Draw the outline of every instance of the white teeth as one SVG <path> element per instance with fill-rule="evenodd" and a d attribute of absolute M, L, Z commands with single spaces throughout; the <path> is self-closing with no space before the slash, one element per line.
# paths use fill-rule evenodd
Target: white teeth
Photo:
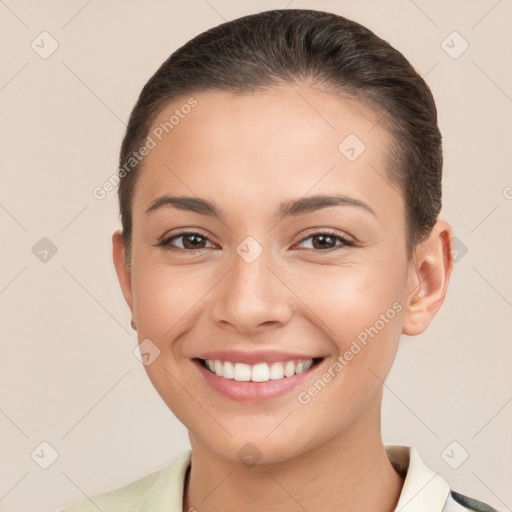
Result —
<path fill-rule="evenodd" d="M 265 363 L 260 363 L 253 366 L 251 372 L 251 380 L 254 382 L 262 382 L 270 380 L 270 371 L 268 365 Z"/>
<path fill-rule="evenodd" d="M 224 364 L 222 372 L 222 376 L 227 379 L 234 379 L 235 377 L 235 373 L 234 366 L 232 362 L 226 361 Z"/>
<path fill-rule="evenodd" d="M 284 377 L 283 363 L 277 362 L 272 364 L 270 368 L 270 379 L 274 380 L 281 379 Z"/>
<path fill-rule="evenodd" d="M 239 381 L 251 381 L 251 366 L 247 364 L 241 363 L 235 363 L 234 368 L 234 380 Z M 215 361 L 217 368 L 217 363 L 221 364 L 223 363 L 219 361 Z M 216 372 L 217 376 L 223 376 L 220 374 Z"/>
<path fill-rule="evenodd" d="M 223 363 L 220 361 L 216 360 L 215 362 L 214 360 L 214 367 L 215 373 L 219 376 L 223 376 Z"/>
<path fill-rule="evenodd" d="M 211 360 L 205 360 L 206 366 L 219 377 L 245 382 L 251 381 L 256 382 L 265 382 L 271 380 L 277 380 L 299 374 L 309 369 L 313 363 L 313 359 L 297 362 L 294 361 L 280 362 L 266 363 L 260 363 L 253 365 L 242 363 L 234 363 L 229 361 Z"/>
<path fill-rule="evenodd" d="M 295 373 L 295 363 L 292 361 L 288 361 L 284 367 L 284 374 L 286 377 L 290 377 L 294 375 Z"/>

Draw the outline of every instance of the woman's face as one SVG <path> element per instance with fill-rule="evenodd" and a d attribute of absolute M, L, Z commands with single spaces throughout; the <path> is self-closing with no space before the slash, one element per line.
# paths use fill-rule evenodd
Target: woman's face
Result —
<path fill-rule="evenodd" d="M 149 132 L 156 145 L 145 157 L 134 195 L 131 286 L 123 290 L 132 311 L 140 342 L 144 342 L 148 375 L 162 398 L 190 432 L 191 440 L 228 459 L 239 460 L 252 449 L 264 463 L 284 460 L 314 448 L 334 436 L 356 429 L 362 437 L 376 432 L 382 385 L 394 358 L 402 328 L 404 305 L 408 298 L 414 272 L 407 257 L 404 201 L 400 191 L 386 179 L 385 152 L 392 138 L 378 123 L 381 115 L 358 103 L 295 85 L 253 94 L 203 93 L 192 95 L 198 103 L 192 108 L 182 108 L 188 100 L 176 101 L 162 111 Z M 200 359 L 217 359 L 229 363 L 216 365 L 231 378 L 220 377 L 204 367 Z M 315 364 L 293 377 L 279 376 L 303 369 L 286 362 L 311 360 Z M 165 196 L 195 198 L 181 203 L 157 201 Z M 202 201 L 213 204 L 219 217 Z M 331 199 L 311 199 L 328 195 Z"/>

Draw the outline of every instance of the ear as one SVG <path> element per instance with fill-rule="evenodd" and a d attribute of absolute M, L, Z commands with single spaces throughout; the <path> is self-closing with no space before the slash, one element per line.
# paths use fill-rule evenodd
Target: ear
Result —
<path fill-rule="evenodd" d="M 125 246 L 121 228 L 113 233 L 112 237 L 113 251 L 113 260 L 116 271 L 123 295 L 131 311 L 133 318 L 133 295 L 131 279 L 131 270 L 128 265 L 125 253 Z"/>
<path fill-rule="evenodd" d="M 416 335 L 425 331 L 443 303 L 447 290 L 453 266 L 451 247 L 452 230 L 449 224 L 444 221 L 439 220 L 433 228 L 427 239 L 419 244 L 415 249 L 410 268 L 408 283 L 408 293 L 405 303 L 405 311 L 403 319 L 402 332 L 407 335 Z"/>

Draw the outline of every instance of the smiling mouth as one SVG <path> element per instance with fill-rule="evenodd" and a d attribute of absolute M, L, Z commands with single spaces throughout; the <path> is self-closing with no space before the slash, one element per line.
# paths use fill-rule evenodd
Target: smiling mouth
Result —
<path fill-rule="evenodd" d="M 245 363 L 197 358 L 195 359 L 205 368 L 219 377 L 228 380 L 233 380 L 241 382 L 266 382 L 270 380 L 278 380 L 285 379 L 304 372 L 320 363 L 325 358 L 319 357 L 308 359 L 266 363 L 264 362 L 251 365 Z"/>

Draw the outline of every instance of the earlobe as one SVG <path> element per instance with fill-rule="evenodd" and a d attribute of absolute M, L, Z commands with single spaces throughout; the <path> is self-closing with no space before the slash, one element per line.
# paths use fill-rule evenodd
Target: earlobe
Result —
<path fill-rule="evenodd" d="M 402 329 L 403 334 L 410 335 L 416 335 L 425 331 L 440 308 L 445 298 L 453 265 L 451 250 L 452 229 L 447 222 L 439 220 L 433 228 L 428 238 L 419 244 L 415 251 L 411 265 L 409 281 L 409 291 L 407 296 Z"/>
<path fill-rule="evenodd" d="M 134 313 L 133 308 L 133 295 L 131 277 L 131 271 L 126 259 L 125 246 L 121 229 L 114 231 L 112 236 L 113 252 L 113 260 L 116 271 L 123 295 L 131 311 L 132 317 Z"/>

